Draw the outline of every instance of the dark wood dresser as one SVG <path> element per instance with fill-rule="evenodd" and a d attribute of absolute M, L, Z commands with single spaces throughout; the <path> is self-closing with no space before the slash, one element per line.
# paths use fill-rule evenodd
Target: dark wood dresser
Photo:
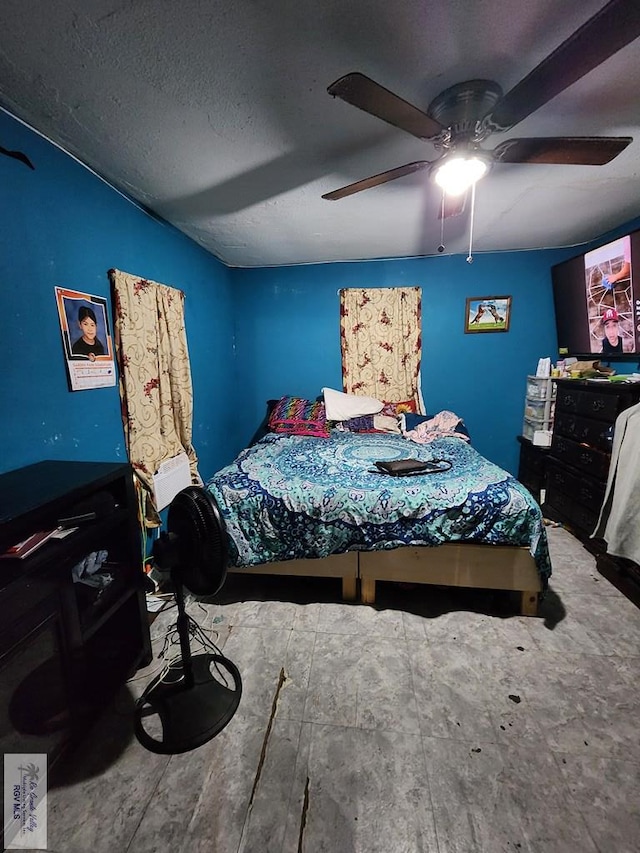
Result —
<path fill-rule="evenodd" d="M 596 526 L 605 494 L 610 462 L 615 420 L 622 411 L 640 401 L 640 383 L 616 383 L 605 381 L 573 380 L 558 380 L 555 418 L 551 449 L 546 464 L 546 490 L 543 511 L 547 517 L 562 522 L 597 557 L 598 569 L 630 598 L 628 588 L 623 589 L 614 576 L 617 572 L 626 577 L 629 573 L 629 563 L 606 554 L 606 544 L 603 540 L 590 538 Z"/>
<path fill-rule="evenodd" d="M 95 720 L 130 673 L 152 659 L 143 579 L 141 541 L 131 467 L 127 464 L 46 461 L 0 475 L 0 554 L 38 531 L 49 531 L 61 526 L 72 531 L 63 538 L 51 538 L 24 559 L 2 557 L 0 561 L 0 740 L 4 753 L 47 753 L 50 768 Z M 107 559 L 103 567 L 103 587 L 73 581 L 87 555 L 101 551 Z"/>
<path fill-rule="evenodd" d="M 586 545 L 596 525 L 606 489 L 615 420 L 622 411 L 640 400 L 640 384 L 627 384 L 598 381 L 565 379 L 557 381 L 556 409 L 551 449 L 546 466 L 546 491 L 544 509 L 548 516 L 565 523 Z"/>

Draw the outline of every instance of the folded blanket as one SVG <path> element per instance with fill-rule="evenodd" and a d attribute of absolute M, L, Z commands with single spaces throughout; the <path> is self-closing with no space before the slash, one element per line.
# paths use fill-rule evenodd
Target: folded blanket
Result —
<path fill-rule="evenodd" d="M 414 429 L 404 433 L 405 438 L 421 444 L 425 444 L 443 437 L 458 437 L 467 442 L 469 441 L 469 436 L 456 431 L 456 427 L 462 423 L 462 419 L 454 413 L 447 410 L 443 410 L 427 421 L 421 423 Z"/>

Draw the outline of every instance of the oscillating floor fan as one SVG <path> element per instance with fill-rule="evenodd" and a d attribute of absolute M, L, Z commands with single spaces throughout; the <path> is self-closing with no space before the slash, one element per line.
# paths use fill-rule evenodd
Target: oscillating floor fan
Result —
<path fill-rule="evenodd" d="M 199 629 L 185 610 L 184 587 L 197 596 L 211 596 L 221 588 L 225 580 L 228 560 L 227 536 L 224 521 L 215 500 L 204 488 L 189 485 L 176 495 L 168 508 L 167 532 L 163 532 L 155 543 L 153 552 L 158 568 L 169 570 L 175 592 L 178 614 L 176 626 L 180 644 L 180 658 L 150 682 L 135 705 L 135 733 L 141 744 L 155 753 L 176 754 L 195 749 L 215 736 L 228 724 L 238 707 L 242 690 L 240 673 L 235 665 L 221 654 L 212 642 L 206 644 L 214 650 L 191 656 L 190 635 Z"/>

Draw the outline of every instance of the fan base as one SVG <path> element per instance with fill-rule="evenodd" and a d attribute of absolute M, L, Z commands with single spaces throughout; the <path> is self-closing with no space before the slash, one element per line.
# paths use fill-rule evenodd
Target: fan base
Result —
<path fill-rule="evenodd" d="M 502 89 L 495 81 L 476 79 L 454 85 L 443 91 L 431 101 L 426 113 L 445 127 L 451 129 L 454 134 L 472 134 L 478 121 L 488 114 L 502 96 Z"/>
<path fill-rule="evenodd" d="M 182 679 L 173 682 L 157 679 L 147 688 L 136 704 L 135 711 L 135 733 L 141 744 L 150 751 L 162 754 L 177 754 L 193 750 L 216 736 L 231 720 L 239 704 L 242 691 L 241 676 L 236 666 L 222 655 L 206 653 L 195 656 L 191 659 L 193 678 L 193 686 L 188 685 L 181 668 L 171 670 Z M 214 663 L 228 671 L 234 684 L 233 689 L 224 686 L 212 674 L 211 667 Z M 143 725 L 143 721 L 154 716 L 158 717 L 161 725 L 161 732 L 151 734 Z"/>

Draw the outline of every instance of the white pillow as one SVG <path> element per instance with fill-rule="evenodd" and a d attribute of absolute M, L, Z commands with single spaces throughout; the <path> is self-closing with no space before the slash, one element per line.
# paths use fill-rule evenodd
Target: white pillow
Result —
<path fill-rule="evenodd" d="M 386 432 L 400 434 L 401 430 L 399 424 L 399 419 L 396 417 L 376 414 L 373 418 L 373 423 L 374 429 Z"/>
<path fill-rule="evenodd" d="M 383 408 L 385 403 L 370 397 L 362 396 L 344 393 L 328 388 L 323 388 L 324 400 L 327 420 L 340 421 L 371 414 L 378 414 Z"/>

